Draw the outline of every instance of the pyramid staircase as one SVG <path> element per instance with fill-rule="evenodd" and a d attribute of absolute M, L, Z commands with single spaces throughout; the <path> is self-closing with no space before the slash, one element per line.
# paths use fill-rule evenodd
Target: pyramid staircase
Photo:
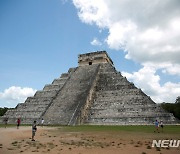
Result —
<path fill-rule="evenodd" d="M 88 67 L 84 66 L 78 67 L 76 71 L 75 71 L 61 91 L 53 101 L 53 102 L 45 114 L 44 117 L 46 124 L 54 124 L 69 125 L 73 125 L 77 124 L 77 120 L 80 115 L 79 114 L 81 110 L 84 106 L 89 92 L 91 88 L 91 86 L 94 80 L 99 68 L 99 65 L 92 65 Z"/>
<path fill-rule="evenodd" d="M 5 115 L 1 118 L 1 123 L 3 118 L 8 117 L 8 123 L 16 123 L 17 118 L 21 118 L 22 123 L 31 125 L 34 120 L 40 122 L 43 117 L 44 121 L 44 124 L 51 125 L 75 125 L 79 124 L 102 125 L 144 125 L 153 124 L 156 119 L 161 120 L 166 124 L 176 124 L 180 122 L 171 114 L 165 111 L 140 89 L 136 88 L 133 83 L 130 82 L 124 77 L 114 68 L 113 63 L 105 51 L 99 51 L 101 52 L 90 53 L 79 55 L 79 66 L 75 68 L 70 68 L 68 72 L 61 75 L 61 77 L 56 79 L 50 84 L 46 85 L 41 91 L 37 91 L 33 97 L 28 97 L 24 103 L 18 104 L 16 108 L 11 110 L 8 110 Z"/>

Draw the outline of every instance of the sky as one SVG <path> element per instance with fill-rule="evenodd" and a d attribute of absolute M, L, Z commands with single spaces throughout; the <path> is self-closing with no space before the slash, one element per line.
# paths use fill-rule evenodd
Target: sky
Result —
<path fill-rule="evenodd" d="M 61 74 L 67 72 L 69 68 L 78 67 L 78 54 L 102 50 L 106 50 L 113 61 L 117 71 L 119 71 L 139 88 L 140 88 L 157 103 L 166 102 L 174 103 L 177 97 L 180 96 L 180 4 L 179 0 L 107 0 L 15 0 L 0 0 L 0 107 L 14 107 L 19 103 L 23 103 L 28 96 L 33 96 L 37 90 L 42 90 L 45 85 L 51 83 L 55 78 L 59 78 Z"/>

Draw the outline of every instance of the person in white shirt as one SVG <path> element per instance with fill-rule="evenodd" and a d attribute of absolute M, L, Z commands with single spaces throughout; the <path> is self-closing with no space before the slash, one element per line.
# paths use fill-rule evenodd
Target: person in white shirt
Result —
<path fill-rule="evenodd" d="M 41 121 L 41 125 L 43 128 L 44 121 L 43 117 Z"/>

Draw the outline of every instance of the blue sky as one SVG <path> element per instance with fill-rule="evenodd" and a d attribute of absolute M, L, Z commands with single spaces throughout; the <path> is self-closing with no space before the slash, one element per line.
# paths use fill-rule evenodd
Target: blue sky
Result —
<path fill-rule="evenodd" d="M 128 6 L 124 0 L 121 4 L 117 0 L 109 1 L 109 2 L 101 0 L 96 3 L 85 0 L 65 0 L 67 1 L 59 0 L 0 0 L 0 82 L 0 106 L 14 107 L 19 103 L 24 101 L 27 96 L 33 95 L 36 90 L 41 90 L 45 84 L 51 83 L 54 79 L 59 77 L 62 73 L 67 72 L 70 67 L 77 67 L 77 54 L 100 50 L 106 50 L 114 62 L 116 69 L 126 75 L 129 80 L 134 82 L 137 86 L 141 88 L 157 102 L 166 101 L 174 102 L 176 98 L 180 93 L 179 64 L 176 58 L 180 51 L 175 41 L 168 45 L 174 47 L 173 56 L 168 59 L 165 55 L 160 61 L 154 59 L 153 55 L 162 56 L 160 45 L 156 53 L 154 49 L 147 51 L 142 50 L 145 45 L 149 47 L 154 46 L 140 41 L 141 39 L 135 37 L 140 34 L 143 37 L 154 39 L 149 35 L 149 31 L 158 35 L 166 33 L 168 29 L 161 27 L 161 22 L 157 20 L 151 23 L 155 25 L 159 24 L 158 30 L 146 26 L 146 21 L 139 13 L 135 11 L 137 18 L 131 16 L 133 12 L 124 12 L 127 16 L 120 16 L 120 11 L 117 15 L 115 10 L 134 10 L 126 7 Z M 168 8 L 168 4 L 164 4 L 164 11 L 171 9 L 175 9 L 176 1 L 172 1 L 172 8 Z M 174 40 L 180 39 L 179 30 L 176 36 L 172 36 Z M 168 96 L 168 89 L 175 89 L 175 92 L 170 93 L 171 97 Z M 180 18 L 179 14 L 172 14 L 175 20 Z M 138 41 L 136 46 L 132 42 L 132 38 Z M 165 18 L 167 25 L 172 21 Z M 163 53 L 166 54 L 171 54 L 170 50 Z M 157 3 L 155 7 L 160 7 Z M 140 44 L 145 44 L 142 48 Z M 149 79 L 147 84 L 147 77 L 151 78 Z M 142 20 L 141 24 L 138 19 Z M 141 4 L 143 8 L 145 4 Z M 150 14 L 148 19 L 151 19 Z M 164 39 L 164 42 L 169 41 Z M 114 18 L 110 16 L 112 14 Z M 179 22 L 174 22 L 178 24 Z"/>

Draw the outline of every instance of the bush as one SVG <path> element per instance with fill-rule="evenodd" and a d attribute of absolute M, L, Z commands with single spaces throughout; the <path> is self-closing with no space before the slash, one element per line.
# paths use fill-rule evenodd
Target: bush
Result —
<path fill-rule="evenodd" d="M 8 109 L 7 107 L 3 107 L 5 108 L 0 108 L 0 116 L 3 116 L 6 112 Z"/>

